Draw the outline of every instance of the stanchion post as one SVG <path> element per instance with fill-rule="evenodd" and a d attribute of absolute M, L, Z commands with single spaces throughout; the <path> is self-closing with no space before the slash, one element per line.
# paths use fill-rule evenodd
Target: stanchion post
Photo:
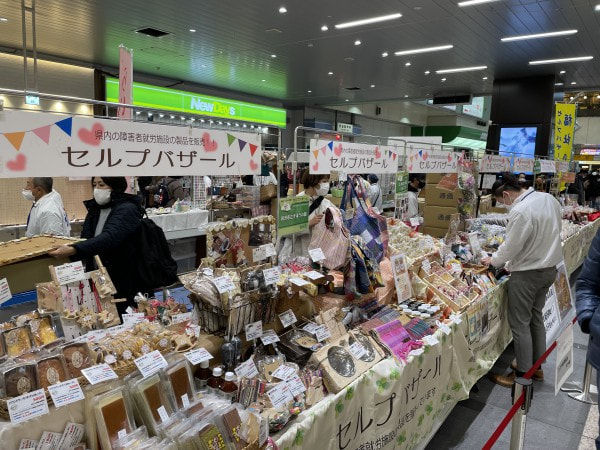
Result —
<path fill-rule="evenodd" d="M 516 378 L 512 394 L 513 404 L 518 401 L 523 393 L 524 397 L 523 403 L 514 416 L 512 422 L 510 444 L 510 450 L 522 450 L 524 443 L 526 425 L 526 417 L 530 407 L 533 391 L 533 387 L 532 380 L 523 378 Z"/>
<path fill-rule="evenodd" d="M 592 367 L 590 363 L 586 360 L 583 382 L 580 388 L 576 390 L 572 390 L 568 395 L 572 398 L 578 401 L 589 404 L 594 405 L 598 405 L 598 394 L 596 388 L 596 392 L 592 392 L 591 388 L 592 372 Z M 567 392 L 569 391 L 570 385 L 564 390 Z M 575 383 L 571 383 L 571 385 L 575 385 Z"/>

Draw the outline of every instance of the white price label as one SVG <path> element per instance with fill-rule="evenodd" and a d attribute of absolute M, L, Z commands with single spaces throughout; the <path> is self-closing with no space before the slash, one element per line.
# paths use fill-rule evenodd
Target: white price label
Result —
<path fill-rule="evenodd" d="M 249 341 L 260 338 L 263 334 L 262 321 L 258 321 L 246 325 L 245 327 L 246 341 Z"/>
<path fill-rule="evenodd" d="M 473 255 L 477 256 L 477 255 L 481 254 L 482 249 L 481 248 L 478 236 L 476 232 L 471 232 L 473 233 L 469 233 L 468 237 L 471 248 Z"/>
<path fill-rule="evenodd" d="M 436 324 L 438 327 L 444 334 L 449 335 L 451 332 L 451 328 L 447 325 L 446 324 L 439 321 L 436 321 Z"/>
<path fill-rule="evenodd" d="M 301 278 L 290 278 L 289 281 L 293 284 L 300 287 L 308 285 L 311 283 Z"/>
<path fill-rule="evenodd" d="M 316 328 L 314 332 L 316 336 L 318 342 L 322 342 L 326 339 L 331 337 L 331 334 L 329 328 L 325 325 L 321 325 Z"/>
<path fill-rule="evenodd" d="M 263 446 L 267 441 L 269 434 L 269 423 L 268 419 L 260 417 L 259 443 L 259 447 L 263 448 Z"/>
<path fill-rule="evenodd" d="M 119 440 L 127 435 L 127 431 L 126 429 L 122 429 L 118 431 L 117 436 Z"/>
<path fill-rule="evenodd" d="M 453 263 L 452 262 L 450 271 L 455 274 L 461 274 L 462 272 L 462 266 L 458 263 Z"/>
<path fill-rule="evenodd" d="M 267 258 L 266 254 L 266 250 L 263 245 L 258 247 L 252 249 L 253 261 L 253 262 L 257 262 L 265 260 Z"/>
<path fill-rule="evenodd" d="M 422 263 L 421 267 L 427 274 L 431 273 L 431 262 L 427 259 L 425 259 Z"/>
<path fill-rule="evenodd" d="M 12 298 L 12 296 L 8 282 L 6 278 L 2 278 L 4 279 L 0 279 L 0 304 L 4 303 Z"/>
<path fill-rule="evenodd" d="M 58 445 L 60 442 L 62 434 L 56 432 L 44 431 L 36 448 L 36 450 L 55 450 L 59 449 Z"/>
<path fill-rule="evenodd" d="M 357 341 L 355 342 L 349 346 L 349 350 L 352 355 L 357 359 L 359 359 L 363 357 L 368 354 L 367 350 L 365 348 L 360 342 Z"/>
<path fill-rule="evenodd" d="M 453 323 L 457 324 L 457 325 L 462 323 L 462 320 L 459 315 L 455 314 L 451 314 L 450 319 Z"/>
<path fill-rule="evenodd" d="M 291 325 L 296 323 L 297 319 L 292 309 L 290 309 L 278 315 L 283 327 L 286 328 Z"/>
<path fill-rule="evenodd" d="M 157 409 L 157 413 L 158 413 L 162 423 L 168 421 L 169 417 L 169 416 L 164 406 L 165 405 L 161 406 Z"/>
<path fill-rule="evenodd" d="M 84 399 L 83 393 L 77 379 L 72 379 L 47 387 L 54 404 L 57 408 Z"/>
<path fill-rule="evenodd" d="M 281 380 L 285 381 L 287 380 L 296 374 L 296 370 L 292 367 L 282 364 L 272 373 L 272 377 L 273 376 Z"/>
<path fill-rule="evenodd" d="M 7 400 L 7 408 L 9 412 L 10 419 L 12 423 L 20 423 L 49 413 L 49 409 L 44 389 L 40 389 L 35 391 L 13 398 Z"/>
<path fill-rule="evenodd" d="M 438 344 L 439 344 L 439 342 L 437 338 L 432 335 L 428 335 L 423 337 L 422 341 L 426 344 L 430 346 L 434 346 Z"/>
<path fill-rule="evenodd" d="M 218 277 L 213 279 L 213 281 L 218 290 L 221 294 L 229 292 L 234 290 L 235 286 L 232 280 L 229 276 L 225 275 L 225 276 Z"/>
<path fill-rule="evenodd" d="M 303 275 L 311 279 L 312 280 L 318 280 L 324 277 L 324 275 L 319 272 L 313 270 L 305 273 Z"/>
<path fill-rule="evenodd" d="M 143 378 L 145 378 L 157 372 L 168 365 L 166 360 L 157 349 L 134 360 L 135 363 L 141 373 Z"/>
<path fill-rule="evenodd" d="M 173 316 L 172 317 L 172 323 L 175 324 L 184 322 L 191 321 L 193 317 L 193 313 L 192 312 L 188 312 L 186 313 L 177 314 Z"/>
<path fill-rule="evenodd" d="M 69 422 L 66 426 L 61 437 L 61 439 L 57 448 L 61 450 L 65 449 L 69 449 L 75 446 L 81 442 L 84 436 L 85 432 L 85 425 L 73 422 Z"/>
<path fill-rule="evenodd" d="M 319 262 L 325 260 L 326 258 L 321 248 L 314 248 L 316 249 L 312 249 L 308 250 L 309 254 L 311 258 L 314 262 Z"/>
<path fill-rule="evenodd" d="M 286 382 L 289 388 L 293 395 L 293 396 L 297 396 L 302 394 L 302 393 L 306 391 L 306 387 L 302 381 L 298 376 L 294 374 L 294 375 L 287 379 Z"/>
<path fill-rule="evenodd" d="M 123 325 L 128 326 L 132 326 L 136 324 L 144 322 L 144 313 L 131 313 L 129 314 L 125 313 L 127 314 L 122 314 Z"/>
<path fill-rule="evenodd" d="M 286 382 L 281 382 L 277 384 L 271 389 L 267 393 L 267 394 L 274 408 L 277 409 L 281 408 L 287 405 L 288 402 L 293 401 L 293 396 Z"/>
<path fill-rule="evenodd" d="M 214 358 L 205 348 L 198 348 L 185 353 L 184 355 L 192 365 L 197 365 L 205 361 Z"/>
<path fill-rule="evenodd" d="M 410 223 L 411 227 L 418 227 L 420 225 L 420 221 L 419 218 L 412 217 L 414 218 L 410 218 Z"/>
<path fill-rule="evenodd" d="M 81 371 L 90 384 L 94 385 L 101 382 L 112 379 L 117 379 L 118 377 L 116 373 L 105 363 L 97 365 L 88 368 Z"/>
<path fill-rule="evenodd" d="M 303 330 L 309 332 L 307 333 L 315 334 L 316 330 L 318 327 L 319 326 L 312 322 L 308 322 L 303 328 Z"/>
<path fill-rule="evenodd" d="M 187 392 L 185 395 L 184 393 L 181 397 L 183 408 L 186 409 L 190 406 L 190 403 L 189 398 Z"/>
<path fill-rule="evenodd" d="M 35 450 L 38 444 L 38 441 L 30 439 L 21 439 L 20 444 L 17 450 L 26 450 L 31 449 Z"/>
<path fill-rule="evenodd" d="M 123 332 L 130 328 L 124 325 L 116 325 L 118 326 L 111 327 L 107 329 L 106 330 L 108 335 L 114 336 Z"/>
<path fill-rule="evenodd" d="M 280 279 L 281 271 L 279 267 L 272 267 L 274 268 L 264 269 L 263 271 L 263 275 L 265 279 L 265 284 L 268 285 L 272 285 L 276 284 L 279 280 Z"/>
<path fill-rule="evenodd" d="M 275 332 L 274 330 L 266 330 L 260 338 L 264 346 L 265 345 L 269 345 L 280 341 L 279 337 Z"/>
<path fill-rule="evenodd" d="M 253 360 L 254 359 L 248 359 L 248 360 L 240 364 L 235 370 L 236 375 L 241 378 L 253 378 L 258 377 L 259 373 Z"/>
<path fill-rule="evenodd" d="M 418 348 L 420 349 L 415 349 L 409 352 L 409 355 L 412 356 L 418 356 L 424 353 L 424 349 L 422 348 Z"/>
<path fill-rule="evenodd" d="M 207 276 L 212 277 L 214 276 L 214 273 L 212 268 L 204 268 L 203 270 L 203 274 Z"/>
<path fill-rule="evenodd" d="M 277 253 L 274 245 L 272 244 L 274 243 L 269 243 L 262 246 L 265 250 L 266 257 L 272 257 L 277 256 Z"/>
<path fill-rule="evenodd" d="M 85 271 L 81 261 L 76 261 L 76 262 L 64 264 L 59 266 L 54 267 L 57 280 L 60 285 L 64 285 L 78 281 L 85 281 Z"/>

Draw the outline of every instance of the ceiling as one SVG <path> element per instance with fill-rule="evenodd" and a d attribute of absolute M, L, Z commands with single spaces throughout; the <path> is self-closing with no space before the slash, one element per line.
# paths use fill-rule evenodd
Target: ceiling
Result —
<path fill-rule="evenodd" d="M 600 13 L 594 13 L 595 2 L 584 0 L 504 0 L 459 9 L 455 0 L 345 0 L 195 0 L 160 1 L 152 0 L 55 0 L 37 2 L 37 51 L 45 58 L 63 59 L 110 67 L 118 67 L 118 44 L 134 49 L 135 72 L 278 100 L 290 106 L 427 97 L 432 95 L 462 93 L 489 94 L 492 90 L 493 79 L 556 73 L 568 88 L 600 87 Z M 0 16 L 9 20 L 0 24 L 0 51 L 12 52 L 22 48 L 20 1 L 0 0 Z M 570 36 L 502 43 L 500 37 L 577 28 L 579 33 Z M 334 29 L 336 23 L 400 12 L 403 16 L 397 20 L 342 30 Z M 559 65 L 528 66 L 530 60 L 578 56 L 593 55 L 595 60 Z M 394 56 L 393 51 L 453 44 L 452 50 L 408 56 Z M 483 71 L 436 75 L 435 70 L 476 65 L 489 66 Z M 134 30 L 148 26 L 173 33 L 160 39 L 139 34 Z M 287 7 L 287 14 L 278 13 L 281 5 Z M 355 91 L 347 91 L 347 87 L 360 87 Z M 330 31 L 320 31 L 326 23 Z"/>

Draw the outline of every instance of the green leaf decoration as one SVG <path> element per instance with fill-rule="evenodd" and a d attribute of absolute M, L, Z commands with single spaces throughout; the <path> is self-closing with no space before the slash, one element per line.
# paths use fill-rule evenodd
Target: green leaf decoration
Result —
<path fill-rule="evenodd" d="M 470 374 L 476 369 L 472 368 L 469 368 L 468 371 L 468 375 L 472 375 Z"/>
<path fill-rule="evenodd" d="M 340 401 L 335 405 L 336 417 L 340 414 L 341 414 L 344 408 L 344 406 L 342 402 Z"/>
<path fill-rule="evenodd" d="M 299 429 L 296 434 L 293 444 L 293 446 L 301 446 L 303 441 L 304 431 L 305 430 Z"/>
<path fill-rule="evenodd" d="M 425 346 L 424 349 L 424 354 L 427 354 L 429 352 L 430 348 L 429 346 Z"/>
<path fill-rule="evenodd" d="M 396 438 L 396 441 L 399 445 L 405 442 L 406 440 L 405 432 L 404 432 Z"/>
<path fill-rule="evenodd" d="M 425 415 L 423 414 L 421 414 L 418 419 L 418 426 L 421 426 L 423 421 L 425 417 Z"/>
<path fill-rule="evenodd" d="M 391 371 L 389 376 L 390 380 L 396 380 L 400 378 L 400 371 L 396 369 L 391 370 Z"/>
<path fill-rule="evenodd" d="M 461 387 L 460 383 L 456 382 L 452 387 L 451 389 L 456 392 L 458 392 L 459 391 Z"/>
<path fill-rule="evenodd" d="M 424 361 L 424 359 L 423 355 L 419 355 L 418 357 L 418 361 L 419 365 L 422 365 L 423 361 Z"/>
<path fill-rule="evenodd" d="M 354 394 L 354 388 L 350 386 L 346 389 L 345 399 L 349 401 L 350 400 L 353 398 Z"/>
<path fill-rule="evenodd" d="M 446 334 L 443 334 L 442 337 L 442 344 L 445 344 L 447 339 L 447 338 Z"/>
<path fill-rule="evenodd" d="M 378 391 L 381 393 L 385 391 L 390 385 L 386 378 L 380 378 L 376 383 L 378 387 Z"/>
<path fill-rule="evenodd" d="M 430 403 L 426 405 L 425 410 L 427 415 L 430 415 L 433 410 L 433 402 L 430 402 Z"/>

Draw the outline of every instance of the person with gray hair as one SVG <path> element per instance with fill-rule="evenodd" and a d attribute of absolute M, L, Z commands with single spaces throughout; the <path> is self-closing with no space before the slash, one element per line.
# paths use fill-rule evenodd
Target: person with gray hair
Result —
<path fill-rule="evenodd" d="M 63 204 L 60 194 L 53 189 L 53 179 L 50 177 L 35 177 L 27 179 L 26 187 L 22 192 L 23 197 L 29 201 L 34 201 L 27 219 L 27 225 L 26 236 L 29 237 L 37 235 L 69 236 L 71 230 L 70 223 Z"/>

